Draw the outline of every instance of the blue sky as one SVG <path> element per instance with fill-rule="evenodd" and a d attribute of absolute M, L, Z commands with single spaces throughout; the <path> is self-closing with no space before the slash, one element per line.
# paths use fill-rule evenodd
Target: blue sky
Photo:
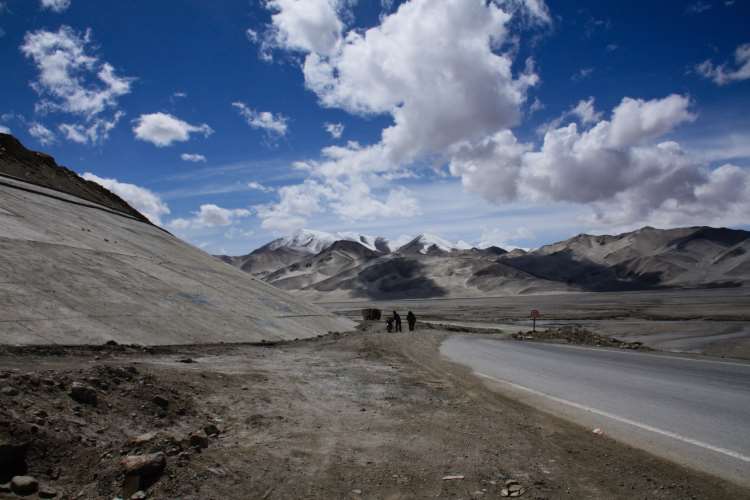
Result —
<path fill-rule="evenodd" d="M 112 189 L 166 228 L 213 253 L 243 254 L 276 236 L 303 227 L 332 231 L 357 231 L 391 238 L 431 231 L 451 240 L 531 247 L 585 232 L 611 233 L 650 224 L 660 227 L 706 224 L 747 228 L 750 200 L 750 37 L 747 30 L 750 8 L 748 1 L 574 2 L 531 0 L 411 0 L 406 2 L 334 0 L 103 2 L 92 0 L 2 0 L 0 10 L 0 59 L 6 78 L 0 79 L 0 128 L 9 130 L 30 148 L 50 152 L 59 162 Z"/>

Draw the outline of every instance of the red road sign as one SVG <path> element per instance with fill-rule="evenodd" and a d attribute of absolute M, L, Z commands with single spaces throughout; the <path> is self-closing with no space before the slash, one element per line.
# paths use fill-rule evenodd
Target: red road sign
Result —
<path fill-rule="evenodd" d="M 536 319 L 540 318 L 541 315 L 539 311 L 535 309 L 531 311 L 531 317 L 532 319 Z"/>

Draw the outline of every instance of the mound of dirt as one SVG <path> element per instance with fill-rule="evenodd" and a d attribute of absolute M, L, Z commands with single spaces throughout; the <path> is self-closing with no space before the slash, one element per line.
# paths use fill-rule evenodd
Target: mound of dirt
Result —
<path fill-rule="evenodd" d="M 566 325 L 558 328 L 549 328 L 544 330 L 521 332 L 513 334 L 512 338 L 519 340 L 563 341 L 572 344 L 588 345 L 638 350 L 652 350 L 640 342 L 629 342 L 620 340 L 614 337 L 610 337 L 602 336 L 578 325 Z"/>

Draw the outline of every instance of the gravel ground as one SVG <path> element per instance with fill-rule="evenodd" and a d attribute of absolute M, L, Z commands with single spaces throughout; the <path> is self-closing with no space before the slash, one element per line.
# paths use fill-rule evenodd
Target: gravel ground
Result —
<path fill-rule="evenodd" d="M 661 460 L 493 393 L 467 371 L 440 358 L 437 347 L 448 332 L 429 330 L 412 334 L 385 334 L 379 324 L 351 334 L 270 346 L 231 345 L 148 349 L 29 348 L 0 351 L 0 444 L 26 445 L 25 458 L 15 473 L 34 476 L 42 488 L 54 490 L 58 498 L 112 498 L 140 487 L 151 498 L 211 499 L 370 498 L 502 498 L 504 488 L 523 492 L 523 498 L 685 498 L 717 499 L 750 497 L 749 491 Z M 97 396 L 96 405 L 75 401 L 69 393 L 75 382 L 89 386 Z M 136 455 L 151 461 L 151 469 L 132 467 Z"/>

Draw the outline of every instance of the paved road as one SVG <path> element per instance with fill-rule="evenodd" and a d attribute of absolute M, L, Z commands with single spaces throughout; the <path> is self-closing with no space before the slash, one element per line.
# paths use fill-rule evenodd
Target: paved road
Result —
<path fill-rule="evenodd" d="M 657 354 L 489 339 L 485 337 L 455 336 L 445 341 L 440 351 L 451 360 L 467 365 L 494 387 L 526 402 L 592 428 L 601 428 L 607 435 L 691 467 L 750 486 L 750 363 L 725 362 Z"/>

